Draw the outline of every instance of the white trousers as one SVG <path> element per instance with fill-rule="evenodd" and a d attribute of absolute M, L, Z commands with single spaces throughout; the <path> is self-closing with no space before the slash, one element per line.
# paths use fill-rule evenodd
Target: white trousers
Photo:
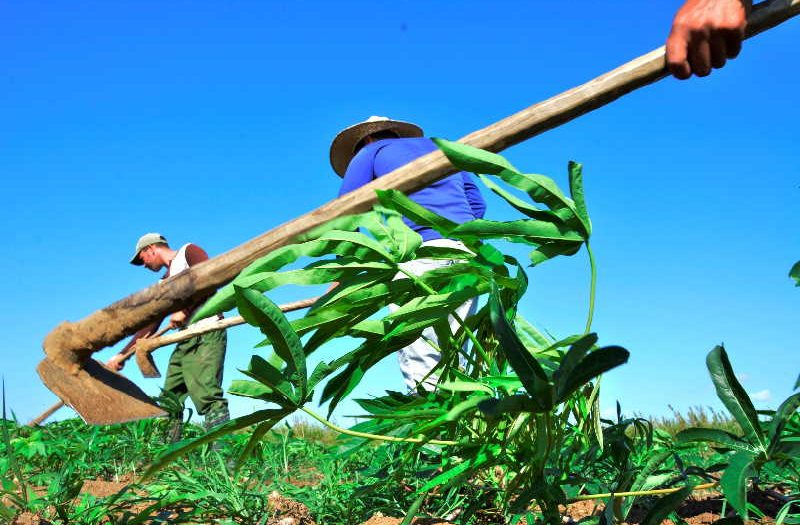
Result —
<path fill-rule="evenodd" d="M 436 375 L 427 375 L 439 363 L 441 356 L 435 346 L 438 346 L 438 340 L 433 327 L 428 327 L 423 330 L 421 337 L 399 351 L 399 366 L 409 392 L 414 392 L 420 382 L 426 391 L 434 391 L 438 379 Z M 421 275 L 428 271 L 462 262 L 458 260 L 424 259 L 418 259 L 403 263 L 399 266 L 412 275 Z M 436 239 L 423 242 L 423 246 L 436 246 L 453 248 L 468 252 L 470 251 L 459 241 L 448 239 Z M 458 307 L 455 311 L 456 315 L 462 320 L 475 313 L 477 306 L 477 298 L 473 298 Z M 451 314 L 449 321 L 451 333 L 455 334 L 461 326 Z M 397 310 L 400 306 L 390 303 L 389 308 L 390 313 Z M 402 273 L 398 273 L 395 279 L 408 278 Z M 463 357 L 458 356 L 462 368 L 465 364 Z"/>

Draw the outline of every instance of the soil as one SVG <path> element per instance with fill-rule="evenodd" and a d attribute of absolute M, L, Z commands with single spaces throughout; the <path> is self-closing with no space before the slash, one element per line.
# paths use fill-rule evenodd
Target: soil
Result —
<path fill-rule="evenodd" d="M 722 517 L 723 499 L 719 492 L 706 492 L 689 498 L 678 510 L 678 515 L 690 525 L 708 525 Z M 273 512 L 266 525 L 316 525 L 309 509 L 303 504 L 284 497 L 276 491 L 268 496 Z M 753 490 L 748 495 L 748 501 L 761 510 L 766 516 L 759 521 L 750 521 L 751 524 L 769 525 L 774 523 L 774 517 L 784 504 L 775 493 L 758 490 Z M 565 524 L 575 524 L 588 517 L 603 513 L 603 502 L 599 500 L 575 502 L 562 509 Z M 124 478 L 117 481 L 86 480 L 80 492 L 100 497 L 105 497 L 118 493 L 130 483 L 131 479 Z M 386 516 L 379 512 L 360 525 L 399 525 L 403 518 Z M 51 525 L 32 513 L 23 513 L 14 520 L 11 525 Z M 639 525 L 646 515 L 647 508 L 634 506 L 628 516 L 627 525 Z M 448 521 L 436 518 L 417 518 L 411 522 L 415 525 L 452 525 Z M 486 516 L 485 525 L 503 522 L 494 517 Z M 309 484 L 307 480 L 303 480 L 303 485 Z"/>

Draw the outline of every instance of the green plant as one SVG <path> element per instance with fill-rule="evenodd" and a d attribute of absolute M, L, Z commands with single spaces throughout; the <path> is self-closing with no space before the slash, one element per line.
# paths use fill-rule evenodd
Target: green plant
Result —
<path fill-rule="evenodd" d="M 445 500 L 456 501 L 464 484 L 503 511 L 520 514 L 535 502 L 548 522 L 558 521 L 558 505 L 567 499 L 562 487 L 575 483 L 567 465 L 552 462 L 562 448 L 603 440 L 598 407 L 599 375 L 627 361 L 628 351 L 618 347 L 597 347 L 597 336 L 590 332 L 594 306 L 595 266 L 588 243 L 592 228 L 584 200 L 581 166 L 569 163 L 570 199 L 546 176 L 521 173 L 500 156 L 460 144 L 437 141 L 456 167 L 481 174 L 481 181 L 526 217 L 508 222 L 477 220 L 458 225 L 425 209 L 397 191 L 378 191 L 379 206 L 369 213 L 339 218 L 254 262 L 229 285 L 220 290 L 195 314 L 198 318 L 235 308 L 267 337 L 260 347 L 273 347 L 270 357 L 253 356 L 245 373 L 251 379 L 234 381 L 230 393 L 263 400 L 274 406 L 232 421 L 199 438 L 171 449 L 153 464 L 148 475 L 190 450 L 230 432 L 255 426 L 237 462 L 240 467 L 275 423 L 298 410 L 347 435 L 401 444 L 400 462 L 416 464 L 424 481 L 416 489 L 415 509 L 433 492 L 448 491 Z M 517 306 L 527 287 L 527 275 L 519 262 L 486 242 L 494 238 L 534 246 L 529 259 L 534 266 L 560 255 L 573 255 L 586 245 L 591 269 L 588 316 L 583 333 L 555 341 L 517 316 Z M 388 392 L 385 397 L 358 401 L 368 414 L 368 420 L 350 429 L 340 429 L 307 407 L 323 380 L 320 403 L 328 403 L 329 413 L 350 393 L 374 364 L 416 339 L 429 326 L 437 332 L 441 362 L 435 371 L 440 387 L 432 394 L 421 390 L 413 395 Z M 339 282 L 301 318 L 290 322 L 264 292 L 285 285 L 315 285 Z M 309 372 L 305 359 L 324 344 L 343 335 L 363 340 L 352 351 Z M 401 221 L 402 215 L 465 244 L 470 252 L 421 245 L 421 238 Z M 415 258 L 457 259 L 462 262 L 417 276 L 405 272 L 401 264 Z M 447 319 L 457 306 L 480 295 L 489 298 L 473 317 L 457 320 L 460 329 L 451 334 Z M 302 268 L 283 270 L 304 256 L 317 259 Z M 390 303 L 401 305 L 392 315 L 380 316 L 381 310 Z M 538 205 L 531 204 L 513 193 L 517 189 Z M 459 369 L 460 358 L 467 362 L 466 369 Z M 459 519 L 469 519 L 469 509 Z M 394 279 L 399 272 L 408 278 Z"/>
<path fill-rule="evenodd" d="M 718 396 L 724 405 L 742 428 L 741 436 L 720 429 L 694 428 L 683 430 L 677 436 L 678 442 L 692 442 L 697 441 L 712 442 L 731 453 L 721 481 L 722 490 L 726 498 L 738 513 L 746 519 L 748 513 L 747 496 L 748 479 L 756 478 L 767 463 L 788 464 L 797 462 L 800 455 L 800 418 L 797 411 L 800 406 L 800 393 L 791 394 L 775 411 L 764 412 L 768 419 L 762 422 L 750 399 L 735 376 L 726 351 L 722 346 L 717 346 L 708 354 L 706 362 Z"/>

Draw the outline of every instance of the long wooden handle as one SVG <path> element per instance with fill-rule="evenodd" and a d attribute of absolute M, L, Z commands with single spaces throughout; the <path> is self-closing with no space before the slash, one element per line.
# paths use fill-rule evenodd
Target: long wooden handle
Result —
<path fill-rule="evenodd" d="M 304 234 L 336 217 L 368 210 L 376 201 L 375 190 L 393 188 L 410 193 L 457 171 L 438 150 L 416 160 L 358 189 L 293 220 L 283 224 L 223 254 L 121 300 L 74 323 L 64 322 L 49 333 L 43 344 L 46 356 L 64 369 L 76 371 L 92 353 L 117 342 L 128 334 L 169 313 L 188 306 L 199 296 L 207 295 L 231 280 L 245 267 L 258 258 L 280 247 L 302 240 Z M 528 108 L 461 139 L 463 143 L 497 152 L 565 123 L 585 113 L 603 106 L 629 92 L 667 76 L 663 46 L 586 83 Z M 754 9 L 748 22 L 748 37 L 775 26 L 797 14 L 800 9 L 800 0 L 771 0 Z"/>
<path fill-rule="evenodd" d="M 213 323 L 204 324 L 200 326 L 185 329 L 172 334 L 152 337 L 140 339 L 136 344 L 137 350 L 149 353 L 161 347 L 186 340 L 199 335 L 243 324 L 246 322 L 241 316 L 232 316 L 232 317 L 221 319 Z M 311 298 L 284 304 L 279 306 L 282 312 L 290 312 L 309 307 L 317 301 L 318 297 Z"/>

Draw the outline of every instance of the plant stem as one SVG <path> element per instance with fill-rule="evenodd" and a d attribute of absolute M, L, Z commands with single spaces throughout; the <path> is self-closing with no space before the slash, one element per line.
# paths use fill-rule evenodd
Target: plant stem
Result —
<path fill-rule="evenodd" d="M 638 491 L 611 493 L 596 494 L 584 495 L 569 499 L 567 503 L 586 500 L 599 499 L 611 497 L 617 498 L 618 497 L 641 496 L 673 493 L 683 489 L 683 487 L 678 487 L 676 488 L 658 489 L 646 491 Z M 694 491 L 707 489 L 716 486 L 719 482 L 712 482 L 695 486 L 692 490 Z"/>
<path fill-rule="evenodd" d="M 586 326 L 584 334 L 588 334 L 590 332 L 593 318 L 595 303 L 596 277 L 597 279 L 596 270 L 596 264 L 593 252 L 588 240 L 585 243 L 589 259 L 591 275 L 589 301 L 589 308 Z"/>
<path fill-rule="evenodd" d="M 439 445 L 451 446 L 461 444 L 457 441 L 437 440 L 433 439 L 429 440 L 425 440 L 421 438 L 406 438 L 359 432 L 343 428 L 336 425 L 304 406 L 299 409 L 329 428 L 335 431 L 343 434 L 366 439 L 394 442 L 423 443 L 429 443 Z"/>
<path fill-rule="evenodd" d="M 472 330 L 467 327 L 465 323 L 455 311 L 451 313 L 453 317 L 464 330 L 467 335 L 472 342 L 475 349 L 481 356 L 486 363 L 490 362 L 488 356 Z M 429 294 L 436 295 L 437 293 L 434 289 L 422 281 L 417 276 L 398 266 L 398 270 L 405 275 Z"/>

